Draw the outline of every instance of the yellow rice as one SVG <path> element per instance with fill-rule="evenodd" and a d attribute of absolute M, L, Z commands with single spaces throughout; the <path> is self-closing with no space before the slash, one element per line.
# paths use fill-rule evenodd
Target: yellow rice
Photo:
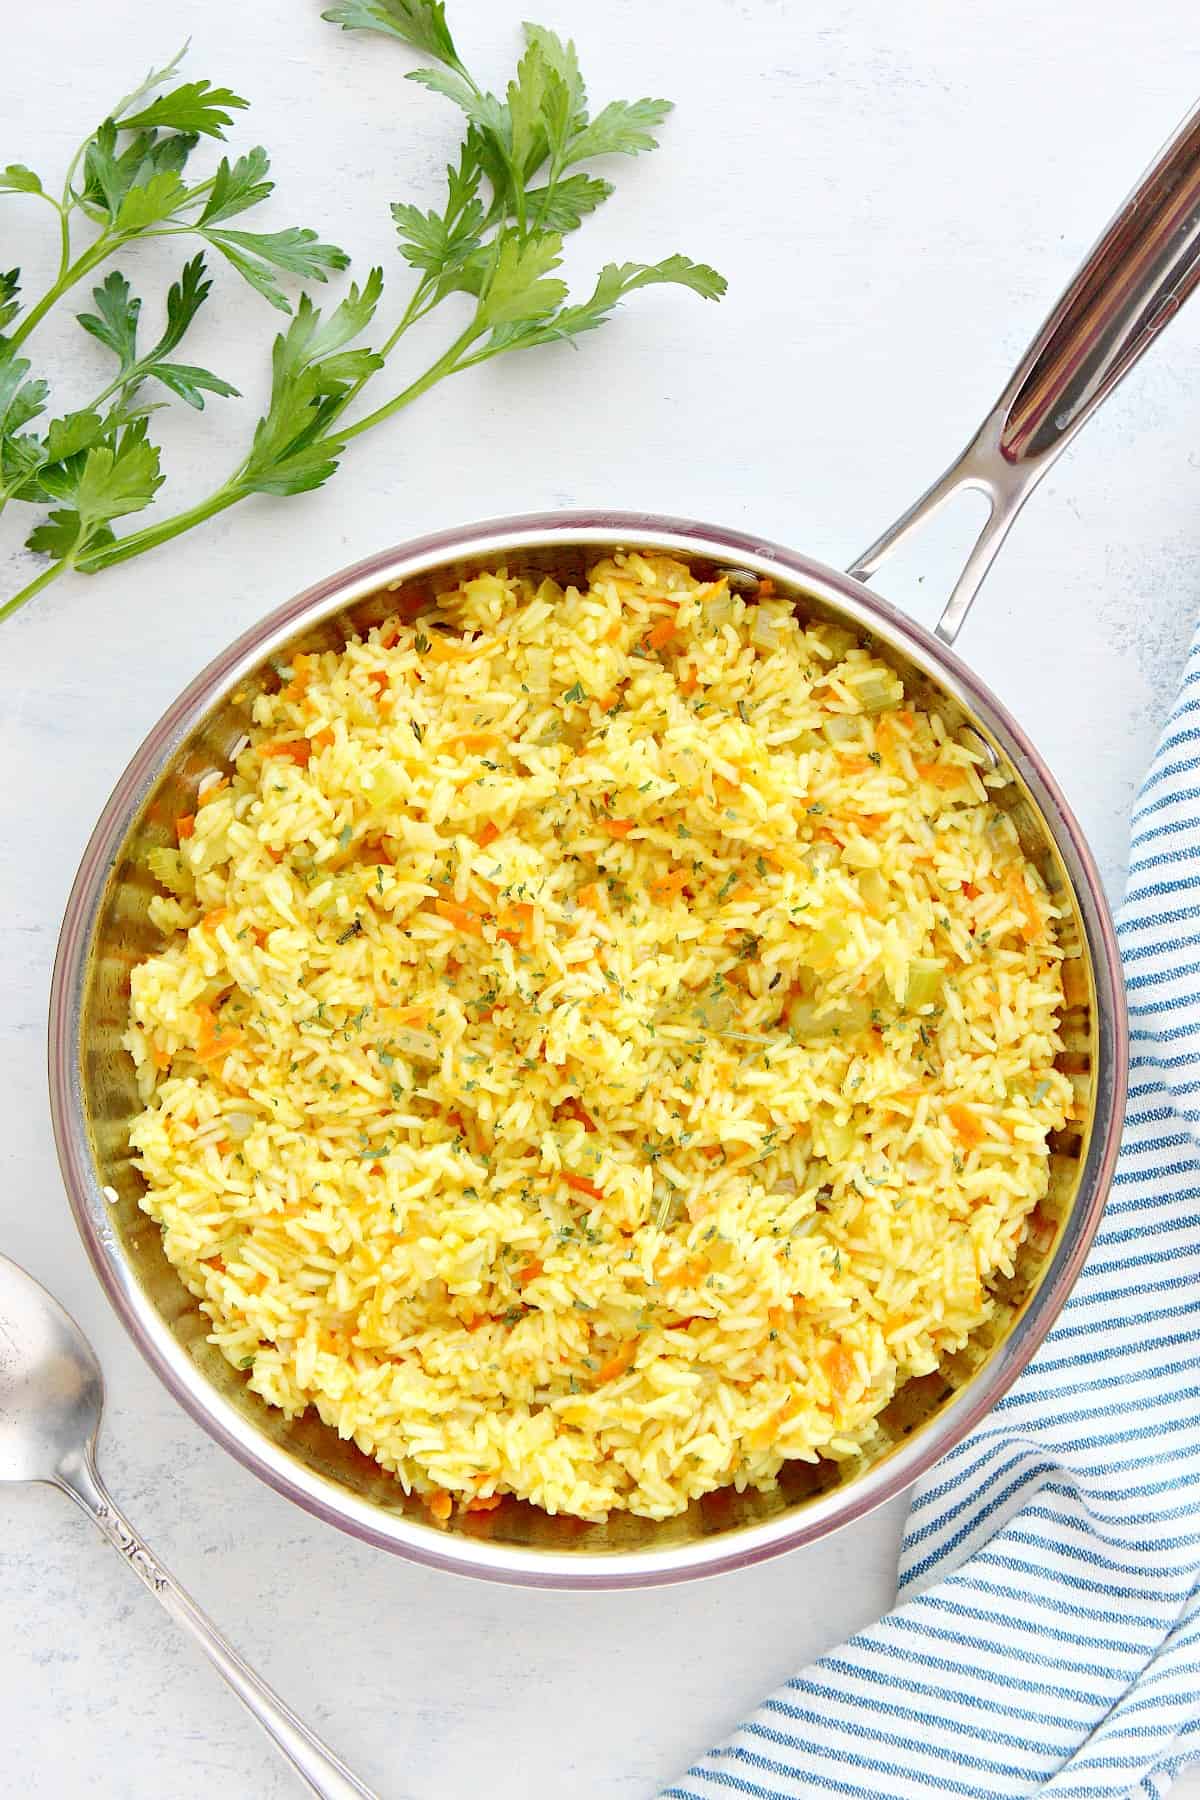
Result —
<path fill-rule="evenodd" d="M 1071 1083 L 1054 1067 L 1063 995 L 1053 907 L 987 788 L 998 777 L 936 715 L 912 711 L 894 674 L 838 628 L 799 622 L 782 599 L 745 600 L 667 557 L 628 554 L 597 564 L 584 591 L 499 570 L 466 582 L 415 622 L 398 618 L 341 651 L 297 659 L 255 706 L 255 731 L 226 780 L 203 787 L 177 851 L 153 853 L 164 947 L 134 970 L 129 1036 L 146 1106 L 130 1134 L 168 1257 L 212 1321 L 212 1340 L 268 1402 L 294 1415 L 309 1407 L 427 1500 L 435 1517 L 509 1493 L 589 1520 L 619 1508 L 660 1519 L 719 1486 L 769 1488 L 785 1459 L 848 1458 L 870 1443 L 881 1410 L 907 1378 L 929 1372 L 983 1323 L 1047 1184 L 1047 1134 L 1071 1116 Z"/>

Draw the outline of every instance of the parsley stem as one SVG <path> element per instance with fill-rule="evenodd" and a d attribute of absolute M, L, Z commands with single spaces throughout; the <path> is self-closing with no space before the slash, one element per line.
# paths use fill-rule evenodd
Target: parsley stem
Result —
<path fill-rule="evenodd" d="M 92 574 L 143 553 L 173 539 L 246 498 L 255 490 L 242 485 L 239 471 L 204 501 L 79 557 L 77 565 L 82 573 Z M 402 409 L 449 374 L 457 372 L 459 355 L 478 336 L 478 326 L 474 321 L 427 370 L 392 399 L 347 429 L 332 428 L 328 434 L 331 456 L 345 442 Z M 38 591 L 36 582 L 10 602 L 10 610 Z M 56 565 L 45 576 L 51 580 L 63 565 Z"/>
<path fill-rule="evenodd" d="M 29 583 L 0 606 L 0 621 L 5 620 L 17 611 L 60 576 L 64 571 L 73 565 L 68 557 L 48 565 Z"/>
<path fill-rule="evenodd" d="M 336 429 L 330 434 L 337 442 L 345 442 L 366 431 L 402 409 L 445 377 L 458 371 L 460 357 L 480 333 L 478 324 L 475 320 L 426 371 L 390 400 L 350 426 Z"/>
<path fill-rule="evenodd" d="M 436 305 L 435 283 L 426 275 L 416 286 L 400 319 L 377 353 L 381 358 L 386 359 L 407 330 Z M 354 400 L 362 389 L 378 371 L 366 370 L 349 388 L 339 403 L 334 417 L 340 416 Z"/>
<path fill-rule="evenodd" d="M 71 264 L 33 306 L 8 337 L 10 350 L 20 346 L 64 294 L 117 248 L 122 239 L 103 234 L 93 245 Z"/>
<path fill-rule="evenodd" d="M 57 279 L 61 281 L 70 265 L 71 247 L 69 213 L 69 208 L 65 205 L 58 205 L 60 225 L 60 255 Z"/>
<path fill-rule="evenodd" d="M 129 559 L 168 541 L 215 516 L 248 496 L 253 490 L 245 488 L 234 478 L 206 499 L 187 509 L 81 556 L 77 565 L 81 572 L 90 574 Z"/>

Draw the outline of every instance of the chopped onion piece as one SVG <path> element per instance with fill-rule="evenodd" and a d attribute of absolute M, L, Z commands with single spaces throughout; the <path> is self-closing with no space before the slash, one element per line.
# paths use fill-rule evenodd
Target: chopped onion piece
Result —
<path fill-rule="evenodd" d="M 430 1032 L 398 1026 L 391 1034 L 391 1040 L 402 1054 L 416 1061 L 435 1063 L 439 1061 L 439 1049 L 436 1041 Z"/>
<path fill-rule="evenodd" d="M 750 634 L 751 640 L 757 647 L 770 651 L 776 650 L 780 644 L 774 619 L 760 607 L 756 607 L 752 612 Z"/>

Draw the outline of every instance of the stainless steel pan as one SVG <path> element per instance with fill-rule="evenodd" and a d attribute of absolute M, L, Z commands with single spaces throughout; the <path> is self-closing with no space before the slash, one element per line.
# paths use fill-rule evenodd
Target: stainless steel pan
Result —
<path fill-rule="evenodd" d="M 1200 279 L 1200 108 L 1165 148 L 1087 259 L 971 444 L 917 503 L 844 574 L 802 555 L 736 532 L 652 515 L 584 514 L 520 517 L 439 534 L 381 553 L 318 583 L 251 629 L 198 676 L 152 731 L 121 778 L 89 842 L 68 903 L 53 980 L 49 1037 L 50 1097 L 60 1162 L 77 1223 L 98 1276 L 131 1335 L 174 1395 L 231 1453 L 290 1499 L 359 1537 L 419 1561 L 495 1580 L 588 1589 L 668 1582 L 755 1562 L 816 1538 L 862 1515 L 912 1482 L 988 1411 L 1033 1355 L 1060 1310 L 1092 1241 L 1114 1170 L 1125 1091 L 1128 1029 L 1115 938 L 1098 876 L 1081 831 L 1044 763 L 1004 706 L 948 647 L 1021 504 L 1077 429 L 1140 356 Z M 1027 1244 L 988 1329 L 934 1375 L 909 1383 L 884 1412 L 880 1445 L 857 1465 L 787 1465 L 776 1493 L 715 1493 L 664 1524 L 618 1515 L 602 1526 L 549 1516 L 517 1500 L 437 1529 L 376 1465 L 311 1417 L 290 1423 L 250 1393 L 244 1381 L 206 1341 L 206 1321 L 164 1258 L 158 1230 L 140 1210 L 126 1129 L 138 1107 L 131 1066 L 122 1049 L 130 968 L 158 942 L 147 916 L 146 850 L 171 839 L 171 820 L 192 809 L 199 777 L 226 762 L 273 660 L 331 645 L 385 617 L 394 588 L 431 596 L 496 560 L 577 579 L 592 558 L 619 545 L 678 551 L 702 571 L 737 568 L 745 585 L 767 576 L 806 613 L 852 625 L 899 670 L 918 704 L 936 706 L 954 729 L 975 732 L 1008 779 L 999 796 L 1065 916 L 1068 986 L 1064 1060 L 1081 1102 L 1078 1124 L 1052 1143 L 1050 1209 L 1058 1228 L 1050 1247 Z M 962 487 L 981 489 L 991 502 L 988 520 L 933 636 L 908 621 L 865 586 L 888 552 Z"/>

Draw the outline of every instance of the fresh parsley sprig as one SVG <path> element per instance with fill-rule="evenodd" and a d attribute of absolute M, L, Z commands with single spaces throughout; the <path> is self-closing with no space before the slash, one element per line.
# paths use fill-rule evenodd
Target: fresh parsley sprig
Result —
<path fill-rule="evenodd" d="M 406 305 L 378 348 L 365 344 L 383 297 L 383 273 L 376 268 L 325 316 L 304 293 L 293 311 L 280 276 L 325 280 L 348 259 L 307 227 L 257 233 L 229 225 L 272 192 L 267 153 L 258 147 L 193 182 L 185 171 L 201 138 L 220 139 L 245 100 L 204 80 L 172 86 L 180 58 L 149 75 L 79 148 L 57 198 L 33 171 L 15 164 L 0 173 L 0 191 L 40 198 L 57 213 L 60 230 L 59 272 L 47 292 L 22 313 L 16 270 L 0 278 L 0 381 L 0 500 L 51 505 L 26 542 L 50 563 L 0 609 L 2 619 L 69 568 L 90 574 L 163 543 L 255 493 L 293 495 L 319 486 L 333 474 L 347 445 L 446 378 L 503 353 L 579 336 L 600 326 L 628 293 L 652 284 L 671 283 L 716 300 L 726 287 L 716 270 L 677 254 L 653 264 L 606 264 L 587 299 L 572 302 L 560 274 L 563 240 L 613 193 L 611 182 L 581 166 L 597 158 L 648 152 L 671 106 L 664 100 L 615 101 L 591 116 L 574 46 L 540 26 L 526 25 L 524 52 L 502 99 L 480 88 L 457 52 L 441 0 L 344 0 L 323 15 L 337 25 L 387 35 L 429 60 L 408 77 L 450 99 L 466 116 L 466 133 L 440 208 L 393 205 L 400 255 L 414 274 Z M 210 289 L 203 249 L 216 252 L 290 320 L 273 344 L 269 400 L 241 462 L 211 494 L 190 508 L 118 537 L 111 523 L 150 505 L 164 481 L 148 424 L 164 392 L 202 411 L 207 395 L 236 396 L 224 378 L 174 355 Z M 94 269 L 138 239 L 176 235 L 202 240 L 167 295 L 163 328 L 147 349 L 139 346 L 141 304 L 123 273 L 113 270 L 92 292 L 94 310 L 78 314 L 78 322 L 116 361 L 90 404 L 32 431 L 48 407 L 48 386 L 20 350 L 48 310 Z M 353 419 L 347 414 L 413 324 L 449 301 L 453 320 L 445 347 L 417 378 Z M 82 250 L 73 239 L 81 220 L 95 233 Z"/>

